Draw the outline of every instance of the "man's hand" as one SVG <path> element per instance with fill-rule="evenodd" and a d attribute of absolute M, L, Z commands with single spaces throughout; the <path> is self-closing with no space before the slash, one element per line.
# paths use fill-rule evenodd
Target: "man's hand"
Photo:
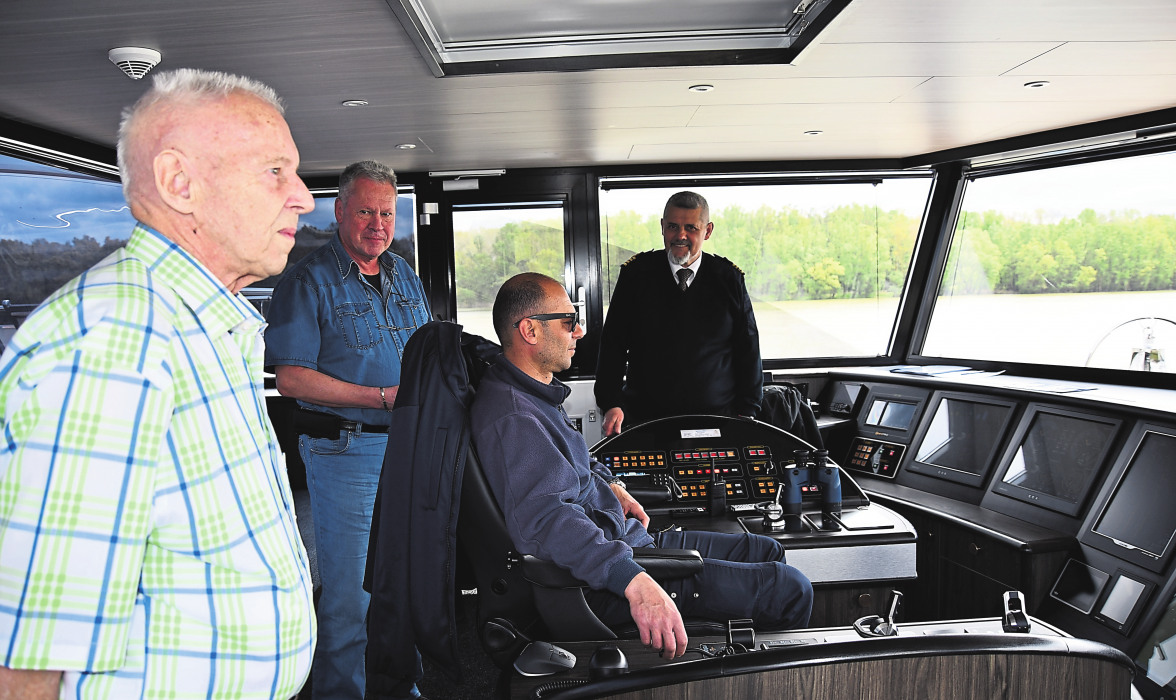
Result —
<path fill-rule="evenodd" d="M 639 520 L 643 527 L 648 527 L 650 518 L 645 512 L 641 504 L 634 499 L 620 484 L 610 484 L 610 488 L 619 501 L 625 515 Z"/>
<path fill-rule="evenodd" d="M 59 691 L 62 675 L 62 671 L 44 671 L 14 670 L 0 665 L 0 700 L 56 700 L 59 696 Z"/>
<path fill-rule="evenodd" d="M 623 410 L 619 407 L 613 407 L 604 413 L 602 428 L 606 437 L 611 435 L 620 433 L 622 429 L 622 425 L 624 418 Z"/>
<path fill-rule="evenodd" d="M 380 387 L 370 387 L 353 384 L 336 379 L 320 372 L 296 365 L 276 365 L 275 370 L 277 391 L 284 396 L 303 400 L 317 405 L 343 408 L 353 407 L 383 410 L 386 400 L 388 411 L 392 409 L 398 393 L 398 386 L 384 387 L 384 400 L 381 399 Z"/>
<path fill-rule="evenodd" d="M 629 601 L 631 615 L 639 630 L 641 642 L 660 652 L 663 658 L 672 659 L 685 653 L 688 641 L 682 618 L 673 601 L 665 591 L 647 574 L 643 572 L 633 578 L 625 590 L 625 597 Z"/>

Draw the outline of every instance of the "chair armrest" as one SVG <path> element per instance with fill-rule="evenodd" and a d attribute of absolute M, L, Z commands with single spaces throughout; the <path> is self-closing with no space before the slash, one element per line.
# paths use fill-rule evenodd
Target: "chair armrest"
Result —
<path fill-rule="evenodd" d="M 648 547 L 634 549 L 634 561 L 645 569 L 650 576 L 658 581 L 679 579 L 695 575 L 702 571 L 703 561 L 699 551 L 690 549 L 668 549 Z"/>
<path fill-rule="evenodd" d="M 664 549 L 647 547 L 634 549 L 634 561 L 644 568 L 649 575 L 656 580 L 672 580 L 695 575 L 701 571 L 703 565 L 702 558 L 697 550 L 679 549 Z M 576 578 L 567 570 L 552 562 L 540 559 L 530 555 L 523 555 L 522 567 L 524 578 L 535 585 L 547 588 L 587 588 L 588 584 Z"/>
<path fill-rule="evenodd" d="M 669 486 L 632 486 L 627 488 L 629 495 L 636 500 L 643 506 L 651 506 L 672 501 L 672 494 Z"/>

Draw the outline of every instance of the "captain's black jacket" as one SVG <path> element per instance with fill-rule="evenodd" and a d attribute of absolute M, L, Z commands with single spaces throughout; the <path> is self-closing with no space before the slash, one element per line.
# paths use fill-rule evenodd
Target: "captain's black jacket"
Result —
<path fill-rule="evenodd" d="M 619 406 L 626 412 L 626 424 L 672 415 L 699 413 L 754 416 L 760 408 L 762 392 L 762 368 L 757 327 L 742 271 L 725 258 L 705 253 L 696 278 L 685 291 L 678 290 L 664 249 L 637 254 L 621 267 L 601 338 L 595 388 L 597 403 L 604 410 Z"/>

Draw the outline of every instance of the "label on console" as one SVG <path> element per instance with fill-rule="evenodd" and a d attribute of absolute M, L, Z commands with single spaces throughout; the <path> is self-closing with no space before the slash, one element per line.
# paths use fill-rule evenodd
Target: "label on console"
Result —
<path fill-rule="evenodd" d="M 717 438 L 721 437 L 720 429 L 697 429 L 693 430 L 680 430 L 681 438 L 685 439 L 696 438 Z"/>

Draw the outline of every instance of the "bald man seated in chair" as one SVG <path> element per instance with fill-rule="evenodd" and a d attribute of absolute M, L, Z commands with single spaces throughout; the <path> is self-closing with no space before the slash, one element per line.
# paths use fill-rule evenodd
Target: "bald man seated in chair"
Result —
<path fill-rule="evenodd" d="M 552 374 L 569 368 L 583 330 L 564 288 L 554 279 L 531 272 L 510 278 L 499 291 L 493 307 L 493 323 L 504 350 L 484 376 L 471 410 L 473 436 L 487 480 L 504 514 L 508 531 L 518 552 L 555 562 L 589 585 L 586 597 L 591 610 L 609 627 L 635 623 L 642 641 L 671 659 L 684 653 L 688 644 L 682 615 L 719 621 L 751 618 L 759 629 L 789 629 L 807 626 L 812 604 L 812 585 L 800 571 L 785 564 L 785 551 L 775 540 L 761 535 L 700 532 L 648 533 L 649 517 L 608 469 L 592 458 L 581 434 L 573 427 L 561 405 L 571 391 Z M 703 571 L 694 576 L 658 584 L 633 560 L 633 549 L 643 547 L 698 549 L 704 559 Z"/>

